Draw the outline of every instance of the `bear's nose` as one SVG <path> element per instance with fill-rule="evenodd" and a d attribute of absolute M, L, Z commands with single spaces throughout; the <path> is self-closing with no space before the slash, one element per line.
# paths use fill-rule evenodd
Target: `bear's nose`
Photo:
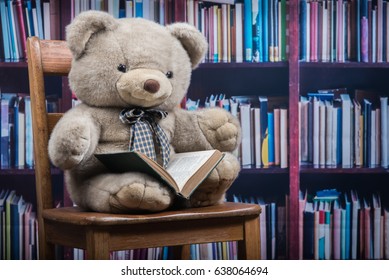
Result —
<path fill-rule="evenodd" d="M 159 85 L 158 81 L 151 79 L 149 79 L 144 82 L 144 89 L 149 92 L 152 93 L 154 93 L 158 92 L 158 91 L 160 87 L 160 83 Z"/>

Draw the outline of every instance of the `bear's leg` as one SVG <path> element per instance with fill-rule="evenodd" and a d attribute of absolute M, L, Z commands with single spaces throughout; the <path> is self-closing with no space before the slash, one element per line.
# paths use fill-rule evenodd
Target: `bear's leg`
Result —
<path fill-rule="evenodd" d="M 76 204 L 83 208 L 89 209 L 100 212 L 123 213 L 127 213 L 144 211 L 157 212 L 167 209 L 173 202 L 174 196 L 170 190 L 159 182 L 146 174 L 136 173 L 111 174 L 102 174 L 87 180 L 80 184 L 77 184 L 79 188 L 70 189 L 69 191 L 72 198 Z"/>
<path fill-rule="evenodd" d="M 211 173 L 208 177 L 195 191 L 192 195 L 190 201 L 190 206 L 194 207 L 198 207 L 212 205 L 220 203 L 224 200 L 226 192 L 238 175 L 240 170 L 240 164 L 237 158 L 233 155 L 229 153 L 225 153 L 225 155 L 223 159 Z"/>

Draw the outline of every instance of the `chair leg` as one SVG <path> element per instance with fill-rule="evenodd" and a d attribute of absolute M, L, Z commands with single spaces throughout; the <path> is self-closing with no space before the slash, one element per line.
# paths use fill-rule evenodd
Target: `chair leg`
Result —
<path fill-rule="evenodd" d="M 43 219 L 40 219 L 39 222 L 38 232 L 39 244 L 39 254 L 38 258 L 42 260 L 54 260 L 55 258 L 55 245 L 51 243 L 48 243 L 46 239 L 45 225 Z"/>
<path fill-rule="evenodd" d="M 173 258 L 176 260 L 189 260 L 190 258 L 190 245 L 181 245 L 179 246 L 173 246 L 171 247 L 173 255 Z"/>
<path fill-rule="evenodd" d="M 238 242 L 238 258 L 241 259 L 253 260 L 257 260 L 261 258 L 260 251 L 261 253 L 260 242 L 260 230 L 259 232 L 260 226 L 259 219 L 258 215 L 247 219 L 244 223 L 244 239 Z"/>
<path fill-rule="evenodd" d="M 40 240 L 39 257 L 40 260 L 54 260 L 55 258 L 55 245 L 47 242 L 44 240 Z"/>
<path fill-rule="evenodd" d="M 93 229 L 89 229 L 86 233 L 86 255 L 87 259 L 94 260 L 109 260 L 110 258 L 109 243 L 109 233 L 105 232 L 101 232 Z"/>

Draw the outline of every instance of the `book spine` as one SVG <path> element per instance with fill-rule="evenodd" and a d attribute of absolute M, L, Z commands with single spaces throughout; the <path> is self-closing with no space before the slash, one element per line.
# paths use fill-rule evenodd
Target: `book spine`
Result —
<path fill-rule="evenodd" d="M 252 0 L 244 0 L 244 50 L 244 54 L 245 54 L 244 58 L 246 62 L 251 62 L 252 60 L 253 39 L 252 26 Z"/>

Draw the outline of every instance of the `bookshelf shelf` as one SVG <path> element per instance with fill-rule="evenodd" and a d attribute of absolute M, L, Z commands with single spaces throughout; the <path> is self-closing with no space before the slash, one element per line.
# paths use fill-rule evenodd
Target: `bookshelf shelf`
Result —
<path fill-rule="evenodd" d="M 271 167 L 267 168 L 246 167 L 245 167 L 242 167 L 241 172 L 241 174 L 288 174 L 289 171 L 288 168 Z"/>
<path fill-rule="evenodd" d="M 35 175 L 35 169 L 31 168 L 3 168 L 1 169 L 0 170 L 0 176 L 6 175 L 19 176 L 30 176 Z M 56 175 L 62 175 L 63 173 L 60 169 L 56 168 L 52 168 L 51 173 L 51 174 Z"/>
<path fill-rule="evenodd" d="M 343 168 L 339 167 L 335 168 L 316 168 L 305 166 L 304 167 L 300 167 L 300 173 L 303 174 L 329 174 L 327 175 L 336 174 L 389 174 L 389 170 L 384 168 L 379 167 L 375 168 L 366 168 L 362 167 L 358 168 Z"/>
<path fill-rule="evenodd" d="M 338 62 L 304 62 L 300 61 L 300 67 L 303 68 L 315 68 L 326 69 L 331 68 L 348 69 L 352 68 L 353 69 L 380 69 L 384 68 L 389 69 L 389 63 L 384 62 L 382 63 L 375 63 L 353 62 L 346 62 L 342 63 Z"/>
<path fill-rule="evenodd" d="M 233 62 L 229 63 L 217 62 L 219 63 L 205 62 L 201 64 L 200 63 L 199 69 L 219 69 L 248 68 L 287 68 L 289 63 L 285 62 L 270 62 L 250 63 L 244 63 L 246 62 L 239 63 Z"/>
<path fill-rule="evenodd" d="M 25 61 L 11 62 L 13 61 L 0 61 L 0 68 L 27 68 L 27 62 Z"/>

